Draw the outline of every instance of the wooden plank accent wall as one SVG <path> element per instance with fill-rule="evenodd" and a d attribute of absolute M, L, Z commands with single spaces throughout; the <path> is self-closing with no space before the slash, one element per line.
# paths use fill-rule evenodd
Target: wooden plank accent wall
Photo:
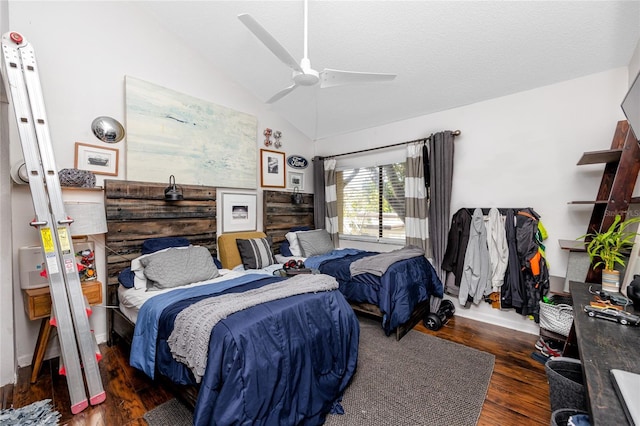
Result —
<path fill-rule="evenodd" d="M 265 234 L 272 238 L 274 251 L 276 253 L 280 253 L 280 245 L 285 239 L 285 235 L 292 227 L 301 226 L 307 226 L 311 229 L 314 229 L 314 201 L 313 194 L 302 194 L 303 198 L 303 204 L 292 204 L 292 192 L 278 191 L 269 191 L 265 190 L 263 193 L 263 226 Z"/>
<path fill-rule="evenodd" d="M 107 303 L 112 306 L 117 304 L 118 275 L 121 270 L 130 265 L 130 261 L 140 255 L 142 242 L 147 238 L 177 236 L 188 238 L 191 243 L 207 247 L 212 254 L 216 256 L 216 188 L 209 186 L 187 185 L 178 185 L 183 191 L 184 200 L 172 202 L 164 201 L 164 191 L 168 184 L 117 180 L 104 180 L 106 218 L 108 230 L 106 237 L 107 293 Z"/>

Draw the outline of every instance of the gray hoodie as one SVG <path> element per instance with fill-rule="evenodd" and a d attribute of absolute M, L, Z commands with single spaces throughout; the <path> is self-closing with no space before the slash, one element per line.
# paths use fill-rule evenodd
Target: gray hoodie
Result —
<path fill-rule="evenodd" d="M 466 305 L 468 297 L 471 297 L 476 305 L 480 303 L 489 284 L 488 280 L 490 268 L 489 255 L 487 243 L 487 232 L 484 222 L 482 210 L 478 208 L 473 213 L 470 229 L 470 234 L 464 261 L 463 272 L 460 285 L 459 300 L 462 306 Z"/>

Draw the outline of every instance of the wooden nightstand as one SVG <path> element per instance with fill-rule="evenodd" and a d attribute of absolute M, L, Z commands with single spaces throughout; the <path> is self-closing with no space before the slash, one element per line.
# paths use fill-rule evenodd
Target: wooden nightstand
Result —
<path fill-rule="evenodd" d="M 31 383 L 35 383 L 41 367 L 48 344 L 51 330 L 50 319 L 52 305 L 49 286 L 40 288 L 23 290 L 24 294 L 23 298 L 26 312 L 30 320 L 41 319 L 41 325 L 32 361 L 32 368 Z M 99 281 L 86 281 L 82 283 L 83 293 L 86 297 L 90 305 L 97 305 L 102 303 L 102 283 Z"/>

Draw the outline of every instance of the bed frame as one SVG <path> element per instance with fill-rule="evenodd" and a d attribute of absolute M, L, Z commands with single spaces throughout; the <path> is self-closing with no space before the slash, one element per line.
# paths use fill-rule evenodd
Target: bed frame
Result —
<path fill-rule="evenodd" d="M 285 240 L 285 235 L 293 226 L 307 226 L 314 229 L 314 203 L 313 194 L 303 194 L 303 204 L 292 204 L 291 192 L 277 191 L 263 191 L 263 218 L 264 232 L 272 238 L 275 253 L 279 253 L 280 244 Z M 428 314 L 430 310 L 429 300 L 419 303 L 407 322 L 397 327 L 396 332 L 396 339 L 399 340 Z M 365 303 L 350 303 L 353 309 L 358 313 L 381 319 L 383 314 L 376 305 Z"/>
<path fill-rule="evenodd" d="M 108 231 L 106 236 L 107 294 L 108 306 L 118 307 L 118 275 L 121 270 L 130 265 L 131 260 L 139 256 L 142 243 L 147 238 L 179 236 L 187 238 L 191 243 L 207 247 L 212 254 L 216 256 L 216 188 L 210 186 L 180 185 L 185 200 L 169 202 L 163 198 L 167 184 L 117 180 L 105 180 L 104 185 L 106 215 Z M 134 325 L 117 309 L 109 309 L 107 317 L 108 337 L 108 344 L 112 345 L 117 339 L 130 345 L 133 337 Z M 163 380 L 179 394 L 183 400 L 193 406 L 197 396 L 197 389 L 193 387 L 176 386 L 167 380 Z"/>

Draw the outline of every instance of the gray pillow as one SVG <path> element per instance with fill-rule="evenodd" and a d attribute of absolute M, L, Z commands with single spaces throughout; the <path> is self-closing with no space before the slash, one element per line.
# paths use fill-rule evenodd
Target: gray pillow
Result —
<path fill-rule="evenodd" d="M 316 255 L 320 255 L 328 253 L 334 250 L 334 245 L 327 231 L 323 229 L 318 229 L 316 230 L 296 232 L 304 257 L 308 257 Z"/>
<path fill-rule="evenodd" d="M 219 272 L 214 263 L 211 254 L 207 248 L 200 246 L 191 246 L 186 248 L 171 248 L 166 251 L 156 253 L 140 259 L 140 261 L 144 268 L 144 273 L 148 280 L 148 289 L 163 289 L 176 287 L 211 279 L 219 276 Z"/>
<path fill-rule="evenodd" d="M 262 269 L 270 265 L 277 263 L 273 254 L 272 249 L 271 237 L 264 238 L 244 239 L 237 239 L 236 241 L 242 262 L 245 269 Z"/>

